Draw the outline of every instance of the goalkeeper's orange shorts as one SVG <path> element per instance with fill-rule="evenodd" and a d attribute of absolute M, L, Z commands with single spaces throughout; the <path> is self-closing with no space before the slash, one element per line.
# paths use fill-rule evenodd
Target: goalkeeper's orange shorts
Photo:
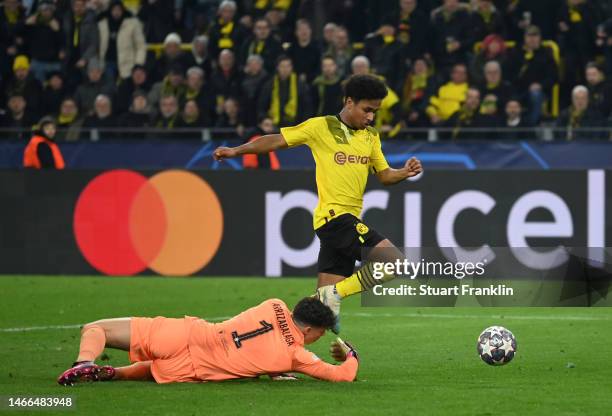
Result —
<path fill-rule="evenodd" d="M 160 317 L 148 318 L 132 317 L 131 322 L 131 334 L 129 356 L 130 362 L 152 361 L 151 368 L 152 375 L 157 383 L 186 382 L 195 382 L 200 381 L 196 376 L 188 347 L 188 327 L 184 319 L 179 319 Z"/>

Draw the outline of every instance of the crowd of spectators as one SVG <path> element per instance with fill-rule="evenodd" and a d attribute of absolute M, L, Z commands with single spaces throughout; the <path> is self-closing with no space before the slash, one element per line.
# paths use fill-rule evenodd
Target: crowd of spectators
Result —
<path fill-rule="evenodd" d="M 4 0 L 0 9 L 0 119 L 1 137 L 26 137 L 39 118 L 50 115 L 57 120 L 60 141 L 94 137 L 139 138 L 201 137 L 201 128 L 222 128 L 231 136 L 244 135 L 264 122 L 279 127 L 295 124 L 311 116 L 337 113 L 342 105 L 342 82 L 352 74 L 372 73 L 386 80 L 389 91 L 375 122 L 384 137 L 401 137 L 405 128 L 441 127 L 439 138 L 533 138 L 533 128 L 543 124 L 563 128 L 555 137 L 567 139 L 609 137 L 588 128 L 607 128 L 612 110 L 612 11 L 607 1 L 581 0 L 341 0 Z M 473 132 L 471 128 L 504 129 L 502 135 Z"/>

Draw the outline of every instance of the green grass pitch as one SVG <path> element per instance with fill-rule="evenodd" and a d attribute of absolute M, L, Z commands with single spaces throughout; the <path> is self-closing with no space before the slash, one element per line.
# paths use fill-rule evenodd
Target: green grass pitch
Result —
<path fill-rule="evenodd" d="M 359 378 L 355 383 L 334 384 L 305 378 L 295 382 L 273 382 L 266 378 L 216 383 L 161 385 L 142 382 L 97 383 L 67 388 L 56 384 L 56 377 L 73 362 L 78 349 L 79 329 L 51 327 L 79 324 L 107 317 L 163 315 L 176 318 L 186 314 L 212 318 L 230 316 L 267 298 L 280 297 L 291 306 L 300 298 L 312 292 L 314 279 L 198 278 L 0 277 L 0 395 L 73 395 L 76 399 L 76 412 L 61 411 L 54 414 L 113 415 L 258 415 L 281 414 L 308 415 L 541 415 L 602 415 L 612 413 L 612 308 L 572 309 L 532 308 L 495 309 L 481 308 L 361 308 L 358 296 L 345 302 L 342 315 L 343 337 L 355 343 L 361 355 Z M 513 362 L 503 367 L 489 367 L 476 354 L 476 339 L 481 330 L 490 325 L 503 325 L 513 331 L 518 341 L 518 353 Z M 106 349 L 109 364 L 127 364 L 127 353 Z M 327 360 L 331 334 L 313 346 L 312 350 Z M 4 414 L 24 414 L 28 412 L 9 411 Z"/>

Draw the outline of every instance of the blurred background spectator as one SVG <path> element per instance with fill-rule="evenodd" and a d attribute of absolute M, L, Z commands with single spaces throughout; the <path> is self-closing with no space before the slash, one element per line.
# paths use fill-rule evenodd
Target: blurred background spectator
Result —
<path fill-rule="evenodd" d="M 529 128 L 533 127 L 525 118 L 523 115 L 523 109 L 520 100 L 512 98 L 505 105 L 504 121 L 500 126 L 505 128 L 501 138 L 508 140 L 526 140 L 534 137 L 534 132 Z"/>
<path fill-rule="evenodd" d="M 287 54 L 292 60 L 296 72 L 302 81 L 308 82 L 312 82 L 320 71 L 319 64 L 320 66 L 321 49 L 318 43 L 312 37 L 312 28 L 310 22 L 305 19 L 300 19 L 296 22 L 295 35 L 295 41 L 287 48 Z"/>
<path fill-rule="evenodd" d="M 26 18 L 26 11 L 19 0 L 4 0 L 0 8 L 0 80 L 10 73 L 10 62 L 17 54 L 19 49 L 23 47 L 23 35 L 20 31 Z"/>
<path fill-rule="evenodd" d="M 131 77 L 121 80 L 117 88 L 116 99 L 116 106 L 118 113 L 124 113 L 129 107 L 132 102 L 133 95 L 137 90 L 146 93 L 150 90 L 150 82 L 146 68 L 140 65 L 136 65 L 132 68 Z"/>
<path fill-rule="evenodd" d="M 258 55 L 250 55 L 247 59 L 241 84 L 242 97 L 241 95 L 242 119 L 245 126 L 255 126 L 258 114 L 257 109 L 257 103 L 263 87 L 269 78 L 269 75 L 263 66 L 263 58 Z"/>
<path fill-rule="evenodd" d="M 436 125 L 447 120 L 459 109 L 465 100 L 468 88 L 467 67 L 463 64 L 457 64 L 452 68 L 450 80 L 439 88 L 435 94 L 431 96 L 429 104 L 426 111 L 432 124 Z"/>
<path fill-rule="evenodd" d="M 96 97 L 94 104 L 93 114 L 85 117 L 82 127 L 85 134 L 90 134 L 90 138 L 94 140 L 113 138 L 115 134 L 114 130 L 117 126 L 117 121 L 115 116 L 113 116 L 111 98 L 105 95 L 101 94 Z"/>
<path fill-rule="evenodd" d="M 24 150 L 23 161 L 23 167 L 30 169 L 65 169 L 65 162 L 61 151 L 55 140 L 57 133 L 57 126 L 55 120 L 50 117 L 43 117 L 39 122 L 33 136 Z"/>
<path fill-rule="evenodd" d="M 508 65 L 510 76 L 512 77 L 514 86 L 523 98 L 523 102 L 528 105 L 529 111 L 528 121 L 532 124 L 538 124 L 541 118 L 543 106 L 546 100 L 551 98 L 552 88 L 559 78 L 559 70 L 553 56 L 553 52 L 548 48 L 542 46 L 541 30 L 535 26 L 531 26 L 526 29 L 523 48 L 514 48 L 508 59 Z"/>
<path fill-rule="evenodd" d="M 596 108 L 590 104 L 589 90 L 584 86 L 580 85 L 574 88 L 572 92 L 572 104 L 566 109 L 561 114 L 557 121 L 557 127 L 564 129 L 557 132 L 559 138 L 567 140 L 585 139 L 596 138 L 598 134 L 593 130 L 602 127 L 602 117 Z"/>
<path fill-rule="evenodd" d="M 254 22 L 253 33 L 246 41 L 243 45 L 240 52 L 240 64 L 245 65 L 247 57 L 253 54 L 261 56 L 264 61 L 264 66 L 269 73 L 273 71 L 276 60 L 282 51 L 282 47 L 279 41 L 271 35 L 271 30 L 269 21 L 265 18 L 259 18 Z"/>
<path fill-rule="evenodd" d="M 4 0 L 0 6 L 0 113 L 2 124 L 24 130 L 15 137 L 27 137 L 35 120 L 46 115 L 58 117 L 58 140 L 89 137 L 78 130 L 113 121 L 118 127 L 194 129 L 193 138 L 210 137 L 199 130 L 226 126 L 234 135 L 256 128 L 266 116 L 278 127 L 297 123 L 311 116 L 337 113 L 342 105 L 342 84 L 353 73 L 371 73 L 386 81 L 389 93 L 375 123 L 385 138 L 401 137 L 426 138 L 425 134 L 398 135 L 399 129 L 443 127 L 451 123 L 459 127 L 457 138 L 467 138 L 471 127 L 495 120 L 495 128 L 522 128 L 534 134 L 501 134 L 494 137 L 517 138 L 544 137 L 538 127 L 572 127 L 572 138 L 588 138 L 584 125 L 608 126 L 612 110 L 612 10 L 609 3 L 590 0 L 390 0 L 386 1 L 252 0 Z M 169 133 L 159 132 L 117 135 L 123 137 L 163 137 Z M 472 91 L 469 104 L 465 102 L 470 88 L 479 90 L 478 99 Z M 584 90 L 578 85 L 586 87 L 588 106 L 583 110 Z M 108 97 L 97 104 L 97 96 Z M 471 109 L 478 100 L 478 111 Z"/>
<path fill-rule="evenodd" d="M 181 43 L 182 41 L 180 35 L 176 33 L 171 33 L 166 36 L 164 40 L 162 52 L 159 58 L 155 61 L 153 70 L 150 72 L 153 74 L 152 81 L 161 81 L 168 73 L 171 69 L 175 69 L 184 72 L 187 68 L 189 57 L 185 52 L 181 50 Z"/>
<path fill-rule="evenodd" d="M 217 19 L 211 27 L 209 33 L 209 49 L 212 59 L 217 60 L 222 50 L 230 50 L 235 53 L 239 51 L 243 44 L 246 36 L 246 28 L 238 22 L 236 18 L 237 6 L 235 1 L 223 0 L 219 6 Z"/>
<path fill-rule="evenodd" d="M 225 49 L 219 55 L 218 66 L 213 72 L 211 76 L 210 86 L 215 99 L 216 114 L 221 114 L 224 102 L 227 98 L 240 96 L 241 75 L 236 66 L 236 60 L 235 55 L 230 49 Z"/>
<path fill-rule="evenodd" d="M 160 130 L 157 132 L 151 132 L 150 137 L 153 138 L 177 138 L 177 133 L 170 132 L 178 127 L 179 115 L 179 102 L 177 97 L 173 95 L 162 96 L 159 102 L 157 115 L 153 119 L 152 126 Z"/>
<path fill-rule="evenodd" d="M 45 115 L 56 114 L 59 110 L 62 101 L 67 93 L 63 74 L 59 71 L 48 73 L 48 78 L 44 85 L 41 100 L 41 106 L 40 113 Z"/>
<path fill-rule="evenodd" d="M 33 75 L 41 82 L 44 82 L 49 72 L 61 70 L 61 60 L 64 55 L 63 47 L 64 43 L 62 37 L 61 27 L 58 19 L 54 16 L 55 10 L 55 6 L 53 2 L 47 0 L 43 0 L 38 5 L 37 12 L 26 19 L 23 31 L 24 48 L 31 59 Z"/>
<path fill-rule="evenodd" d="M 87 77 L 76 90 L 74 97 L 79 107 L 80 112 L 85 116 L 92 114 L 95 100 L 97 96 L 101 94 L 112 97 L 115 89 L 114 84 L 111 80 L 104 77 L 104 65 L 99 59 L 94 57 L 89 60 L 87 66 Z"/>
<path fill-rule="evenodd" d="M 196 66 L 200 68 L 204 71 L 204 75 L 207 80 L 210 78 L 213 63 L 208 51 L 208 46 L 209 42 L 207 37 L 203 35 L 194 37 L 191 47 L 191 54 L 186 59 L 187 67 L 190 68 Z"/>
<path fill-rule="evenodd" d="M 460 3 L 459 0 L 443 0 L 443 4 L 433 12 L 432 19 L 433 53 L 439 68 L 442 71 L 449 70 L 454 64 L 466 62 L 468 54 L 473 41 L 473 33 L 470 20 L 469 7 L 466 3 Z"/>
<path fill-rule="evenodd" d="M 243 167 L 247 169 L 261 169 L 280 170 L 280 163 L 274 151 L 266 154 L 256 155 L 243 155 Z M 276 130 L 272 119 L 268 117 L 264 117 L 258 124 L 255 130 L 248 139 L 247 142 L 254 141 L 263 135 L 272 134 Z"/>
<path fill-rule="evenodd" d="M 194 129 L 203 128 L 201 127 L 209 126 L 210 121 L 204 119 L 200 113 L 199 107 L 196 101 L 192 99 L 190 99 L 185 102 L 181 116 L 178 122 L 177 126 L 181 128 Z M 182 136 L 186 138 L 200 138 L 197 133 L 192 132 Z"/>
<path fill-rule="evenodd" d="M 8 98 L 7 110 L 4 115 L 0 118 L 0 126 L 8 130 L 4 133 L 0 133 L 0 137 L 7 139 L 26 139 L 27 133 L 30 127 L 34 123 L 33 118 L 27 108 L 27 102 L 25 97 L 19 93 L 15 93 Z"/>
<path fill-rule="evenodd" d="M 610 117 L 612 110 L 612 83 L 606 79 L 604 72 L 601 67 L 594 63 L 589 63 L 586 67 L 585 73 L 586 83 L 589 93 L 591 105 L 598 110 L 601 116 L 606 119 Z"/>
<path fill-rule="evenodd" d="M 76 99 L 68 97 L 61 102 L 59 113 L 56 118 L 58 130 L 57 140 L 67 140 L 71 141 L 79 139 L 81 127 L 83 123 L 83 119 L 80 114 Z"/>
<path fill-rule="evenodd" d="M 6 85 L 4 93 L 8 96 L 20 95 L 25 99 L 28 104 L 29 110 L 33 117 L 38 117 L 41 103 L 42 88 L 41 84 L 30 71 L 30 66 L 29 59 L 24 55 L 18 55 L 13 62 L 13 75 Z"/>
<path fill-rule="evenodd" d="M 117 75 L 122 79 L 128 78 L 131 74 L 132 68 L 136 65 L 144 65 L 146 57 L 146 45 L 141 23 L 137 18 L 133 17 L 131 13 L 125 9 L 122 2 L 118 0 L 113 0 L 110 6 L 109 11 L 98 24 L 100 36 L 99 51 L 99 59 L 105 63 L 106 74 L 113 79 L 117 78 Z"/>
<path fill-rule="evenodd" d="M 258 104 L 258 108 L 260 112 L 260 117 L 267 115 L 272 119 L 275 125 L 282 127 L 296 124 L 306 119 L 311 116 L 311 103 L 307 85 L 299 79 L 297 75 L 293 70 L 293 65 L 291 59 L 287 56 L 282 56 L 277 60 L 276 73 L 263 87 Z"/>
<path fill-rule="evenodd" d="M 88 9 L 85 0 L 72 0 L 71 9 L 63 14 L 63 20 L 62 27 L 64 34 L 64 49 L 62 55 L 69 85 L 69 90 L 74 90 L 81 82 L 82 78 L 81 73 L 87 66 L 90 60 L 94 59 L 98 56 L 99 36 L 96 13 L 92 9 Z"/>
<path fill-rule="evenodd" d="M 416 58 L 413 63 L 411 72 L 407 74 L 402 86 L 401 94 L 401 98 L 404 126 L 424 127 L 428 125 L 426 110 L 433 92 L 435 81 L 433 80 L 431 64 L 426 58 Z"/>
<path fill-rule="evenodd" d="M 336 114 L 342 106 L 343 93 L 341 84 L 342 80 L 338 73 L 338 67 L 332 56 L 325 56 L 321 61 L 321 75 L 316 78 L 313 82 L 314 92 L 314 106 L 315 114 L 319 116 L 332 114 Z"/>
<path fill-rule="evenodd" d="M 142 129 L 149 128 L 151 124 L 151 110 L 147 98 L 146 91 L 138 90 L 133 93 L 128 111 L 120 115 L 118 119 L 118 125 L 129 130 L 129 137 L 133 137 L 137 139 L 141 139 L 146 137 L 146 135 L 133 129 Z"/>

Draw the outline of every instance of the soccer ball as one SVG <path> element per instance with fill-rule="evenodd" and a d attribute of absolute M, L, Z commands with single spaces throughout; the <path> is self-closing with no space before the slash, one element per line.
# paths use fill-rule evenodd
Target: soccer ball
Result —
<path fill-rule="evenodd" d="M 478 353 L 481 359 L 488 364 L 496 366 L 505 365 L 513 359 L 517 349 L 516 340 L 512 332 L 501 326 L 493 326 L 485 329 L 480 335 L 478 339 L 477 348 Z"/>

